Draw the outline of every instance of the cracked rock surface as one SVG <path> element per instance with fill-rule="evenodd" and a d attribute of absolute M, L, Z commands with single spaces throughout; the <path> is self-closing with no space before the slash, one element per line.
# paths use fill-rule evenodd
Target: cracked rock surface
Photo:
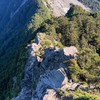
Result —
<path fill-rule="evenodd" d="M 39 41 L 37 43 L 33 43 L 29 46 L 28 53 L 29 51 L 29 56 L 25 69 L 25 73 L 23 81 L 22 79 L 21 87 L 22 87 L 21 91 L 18 95 L 17 97 L 12 98 L 12 100 L 64 100 L 60 98 L 62 97 L 57 96 L 57 89 L 61 88 L 64 89 L 68 88 L 69 87 L 65 84 L 68 82 L 68 73 L 69 75 L 68 65 L 63 62 L 67 60 L 68 60 L 76 56 L 76 52 L 77 54 L 78 52 L 77 48 L 72 46 L 73 47 L 66 47 L 62 49 L 57 49 L 49 48 L 45 48 L 44 53 L 42 57 L 38 55 L 37 54 L 37 50 L 38 52 L 41 47 L 41 41 L 37 40 Z M 41 33 L 36 37 L 41 37 L 42 33 Z"/>

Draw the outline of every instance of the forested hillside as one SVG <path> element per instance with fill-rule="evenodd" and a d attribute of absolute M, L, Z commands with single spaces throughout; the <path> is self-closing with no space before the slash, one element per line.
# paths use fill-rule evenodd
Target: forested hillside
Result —
<path fill-rule="evenodd" d="M 60 42 L 65 46 L 76 46 L 79 50 L 80 51 L 78 61 L 78 66 L 71 66 L 71 67 L 72 72 L 73 80 L 77 81 L 78 78 L 81 79 L 81 76 L 84 77 L 85 81 L 90 83 L 94 83 L 95 85 L 100 86 L 100 78 L 99 74 L 100 68 L 100 15 L 98 14 L 94 14 L 90 13 L 90 14 L 86 12 L 81 8 L 76 6 L 72 6 L 74 7 L 71 7 L 67 14 L 68 16 L 56 18 L 46 21 L 48 22 L 43 23 L 42 30 L 40 31 L 47 33 L 45 34 L 49 34 L 54 37 L 55 37 L 56 33 L 59 37 L 58 40 L 58 42 L 60 38 Z M 76 68 L 76 73 L 75 71 Z"/>
<path fill-rule="evenodd" d="M 39 0 L 30 0 L 19 10 L 21 11 L 11 18 L 7 17 L 10 14 L 6 15 L 2 13 L 5 11 L 6 6 L 1 7 L 0 10 L 0 21 L 0 100 L 11 100 L 11 98 L 17 96 L 20 90 L 21 90 L 21 86 L 20 84 L 22 80 L 25 66 L 28 57 L 27 54 L 27 45 L 34 41 L 34 36 L 35 38 L 36 33 L 41 32 L 46 34 L 47 35 L 52 36 L 49 38 L 53 39 L 53 37 L 57 41 L 59 41 L 58 47 L 61 48 L 65 46 L 73 46 L 77 47 L 79 51 L 79 55 L 77 59 L 77 61 L 74 60 L 67 62 L 69 64 L 69 68 L 71 73 L 71 78 L 72 78 L 74 82 L 80 82 L 80 81 L 84 82 L 89 85 L 92 84 L 96 86 L 96 87 L 100 89 L 100 14 L 98 13 L 87 12 L 80 7 L 76 6 L 73 5 L 65 16 L 57 17 L 51 16 L 51 14 L 46 6 Z M 13 88 L 13 83 L 14 77 L 17 77 L 17 84 L 16 88 Z M 15 12 L 17 8 L 17 7 L 21 2 L 21 0 L 19 0 L 18 5 L 16 3 Z M 92 9 L 99 10 L 99 6 L 99 1 L 96 2 L 98 2 L 97 6 L 98 8 L 94 8 Z M 6 4 L 2 0 L 1 5 L 3 2 L 5 6 Z M 6 10 L 10 10 L 6 12 L 11 12 L 11 9 Z M 49 45 L 48 41 L 45 45 Z M 13 0 L 9 2 L 15 2 Z M 8 18 L 4 19 L 4 16 Z M 76 61 L 78 63 L 76 64 L 75 64 Z M 73 65 L 70 63 L 75 63 L 73 64 Z M 56 48 L 56 43 L 55 46 Z"/>
<path fill-rule="evenodd" d="M 7 95 L 14 95 L 10 93 L 13 93 L 12 86 L 13 77 L 16 76 L 18 77 L 18 83 L 19 85 L 23 74 L 24 69 L 27 57 L 27 53 L 25 48 L 30 41 L 32 39 L 33 39 L 36 33 L 36 31 L 40 26 L 40 25 L 42 22 L 50 17 L 45 6 L 42 5 L 44 4 L 40 2 L 42 1 L 33 0 L 29 0 L 27 3 L 27 5 L 25 5 L 21 8 L 19 13 L 16 14 L 16 16 L 13 16 L 12 20 L 9 20 L 6 25 L 7 26 L 3 27 L 3 31 L 2 29 L 0 35 L 0 72 L 1 70 L 0 77 L 0 98 L 1 100 L 5 100 L 5 97 L 7 97 Z M 20 86 L 14 91 L 19 91 Z M 10 3 L 12 3 L 11 0 Z M 7 15 L 6 17 L 8 18 Z M 3 23 L 5 23 L 4 21 Z"/>
<path fill-rule="evenodd" d="M 41 96 L 42 95 L 50 96 L 50 93 L 48 93 L 49 89 L 46 94 L 45 93 L 45 88 L 50 89 L 52 89 L 51 85 L 49 84 L 53 84 L 54 87 L 58 87 L 54 85 L 58 83 L 62 80 L 59 80 L 60 75 L 56 73 L 55 70 L 58 71 L 62 69 L 63 68 L 66 73 L 66 69 L 68 68 L 70 72 L 68 75 L 69 77 L 69 82 L 71 78 L 72 82 L 73 80 L 73 84 L 76 83 L 81 83 L 88 88 L 86 88 L 81 89 L 77 90 L 67 90 L 68 88 L 64 90 L 60 88 L 56 89 L 60 95 L 65 97 L 71 94 L 74 99 L 72 100 L 98 100 L 100 99 L 99 95 L 100 95 L 99 89 L 100 91 L 100 75 L 99 77 L 100 71 L 100 33 L 99 35 L 100 29 L 100 15 L 96 13 L 89 13 L 82 9 L 81 7 L 73 5 L 67 13 L 66 16 L 62 16 L 57 18 L 53 17 L 43 22 L 37 32 L 38 32 L 37 36 L 39 44 L 35 44 L 35 40 L 33 38 L 32 43 L 34 44 L 32 44 L 34 51 L 36 52 L 32 52 L 33 60 L 34 58 L 35 53 L 36 53 L 38 61 L 30 60 L 30 62 L 32 61 L 35 63 L 32 63 L 28 66 L 27 66 L 26 71 L 28 71 L 25 78 L 24 78 L 26 85 L 24 85 L 31 91 L 32 88 L 33 90 L 33 95 L 30 96 L 32 100 L 36 100 L 33 98 L 39 98 L 40 96 L 40 100 L 44 100 L 46 99 L 42 99 Z M 69 46 L 73 46 L 77 48 L 79 52 L 76 58 L 72 57 L 71 59 L 63 60 L 62 62 L 63 54 L 60 53 L 62 49 L 62 48 L 67 47 L 71 48 Z M 28 97 L 30 95 L 25 94 L 26 92 L 30 93 L 30 92 L 26 90 L 22 90 L 25 88 L 23 87 L 19 93 L 19 95 L 13 100 L 17 100 L 19 98 L 26 98 L 25 95 L 28 99 Z M 49 55 L 50 51 L 46 52 L 47 49 L 54 50 L 54 52 L 50 54 Z M 28 79 L 32 80 L 33 81 L 28 83 Z M 38 35 L 40 31 L 41 32 L 40 37 L 40 39 Z M 60 50 L 56 52 L 57 48 L 60 48 Z M 56 82 L 56 76 L 59 81 Z M 70 84 L 70 82 L 69 83 L 65 83 L 66 85 Z M 45 84 L 42 84 L 43 80 Z M 27 87 L 27 84 L 31 87 Z M 28 73 L 30 73 L 29 76 L 28 75 L 27 77 Z M 33 77 L 30 75 L 31 73 Z M 54 74 L 53 78 L 52 74 Z M 39 51 L 36 51 L 34 50 L 38 50 Z M 33 64 L 33 66 L 30 65 Z M 50 71 L 50 72 L 47 71 L 51 70 Z M 47 87 L 44 86 L 48 85 L 47 86 Z M 47 55 L 45 54 L 48 53 Z M 43 59 L 42 61 L 40 60 Z M 58 68 L 60 67 L 61 69 Z M 53 71 L 54 73 L 51 72 Z M 93 88 L 90 87 L 92 86 Z M 60 99 L 63 100 L 65 99 Z M 32 69 L 32 73 L 31 72 Z"/>

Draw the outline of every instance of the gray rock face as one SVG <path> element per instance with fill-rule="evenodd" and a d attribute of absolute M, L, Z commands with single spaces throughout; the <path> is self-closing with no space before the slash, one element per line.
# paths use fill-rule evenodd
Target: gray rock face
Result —
<path fill-rule="evenodd" d="M 75 56 L 73 57 L 77 56 L 78 51 L 76 47 L 72 46 L 68 47 L 66 47 L 63 49 L 64 53 L 64 55 L 69 56 Z"/>
<path fill-rule="evenodd" d="M 60 99 L 56 97 L 56 91 L 52 89 L 48 89 L 47 88 L 46 93 L 43 98 L 43 100 L 58 100 Z M 49 95 L 48 96 L 48 94 L 49 94 Z"/>
<path fill-rule="evenodd" d="M 15 99 L 15 97 L 11 100 L 50 100 L 49 98 L 54 94 L 55 94 L 57 89 L 60 88 L 65 85 L 68 81 L 68 73 L 69 73 L 68 69 L 68 65 L 63 63 L 65 61 L 70 59 L 74 57 L 78 51 L 77 51 L 76 47 L 67 47 L 61 50 L 59 49 L 55 49 L 45 48 L 44 53 L 45 54 L 41 57 L 37 55 L 37 52 L 41 49 L 40 40 L 37 45 L 37 43 L 34 43 L 30 45 L 28 50 L 29 54 L 29 57 L 26 65 L 25 72 L 25 76 L 23 80 L 22 81 L 21 85 L 22 89 L 18 96 Z M 59 98 L 57 99 L 56 95 L 54 95 L 51 100 L 59 100 Z M 37 37 L 40 38 L 40 35 L 43 35 L 41 34 L 40 33 Z M 36 85 L 35 87 L 34 89 L 34 85 Z M 66 87 L 64 88 L 67 88 L 67 84 Z M 48 92 L 48 96 L 47 94 Z"/>
<path fill-rule="evenodd" d="M 48 8 L 48 3 L 51 8 L 53 13 L 53 15 L 57 16 L 61 16 L 66 14 L 70 7 L 70 3 L 71 4 L 77 5 L 81 7 L 85 10 L 89 11 L 89 8 L 85 7 L 82 3 L 77 0 L 47 0 L 47 2 L 45 2 L 45 4 Z"/>
<path fill-rule="evenodd" d="M 60 97 L 60 95 L 56 93 L 56 91 L 52 89 L 47 89 L 46 92 L 45 97 L 44 95 L 43 100 L 73 100 L 73 97 L 71 96 L 64 97 Z"/>
<path fill-rule="evenodd" d="M 35 100 L 37 98 L 39 100 L 43 100 L 41 99 L 46 97 L 44 96 L 47 95 L 46 92 L 47 90 L 51 88 L 51 89 L 55 89 L 54 90 L 50 92 L 49 90 L 50 93 L 59 88 L 63 86 L 62 85 L 67 83 L 68 81 L 66 74 L 63 68 L 59 68 L 61 69 L 55 70 L 47 71 L 45 74 L 40 77 L 40 80 L 38 84 L 37 83 L 36 94 L 33 100 Z M 42 99 L 44 100 L 46 99 Z M 56 100 L 55 98 L 54 100 Z M 49 96 L 48 97 L 49 99 Z"/>

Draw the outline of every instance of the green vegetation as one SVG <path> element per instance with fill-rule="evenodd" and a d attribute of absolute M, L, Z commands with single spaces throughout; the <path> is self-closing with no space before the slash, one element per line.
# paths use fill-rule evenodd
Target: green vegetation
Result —
<path fill-rule="evenodd" d="M 80 90 L 72 91 L 68 90 L 64 91 L 60 89 L 57 90 L 58 94 L 59 94 L 64 97 L 69 96 L 69 95 L 73 97 L 74 100 L 100 100 L 100 96 L 98 96 L 99 94 L 98 95 L 94 93 L 94 94 L 90 92 L 83 91 L 79 89 Z"/>
<path fill-rule="evenodd" d="M 72 79 L 77 82 L 78 81 L 84 81 L 88 83 L 89 84 L 93 84 L 98 87 L 100 87 L 100 67 L 100 16 L 98 13 L 95 17 L 93 13 L 87 13 L 79 7 L 77 6 L 72 6 L 68 13 L 72 16 L 65 17 L 53 18 L 50 20 L 49 20 L 42 24 L 41 28 L 40 28 L 42 32 L 52 35 L 54 37 L 58 35 L 59 37 L 57 41 L 59 41 L 65 46 L 75 46 L 80 50 L 79 55 L 76 62 L 78 63 L 76 64 L 70 65 L 70 68 L 69 66 L 71 73 Z M 72 9 L 74 10 L 71 10 Z"/>
<path fill-rule="evenodd" d="M 72 17 L 78 15 L 85 15 L 87 12 L 80 7 L 75 6 L 77 5 L 72 5 L 70 9 L 69 10 L 66 15 L 69 17 Z"/>
<path fill-rule="evenodd" d="M 88 93 L 84 91 L 80 90 L 76 90 L 78 91 L 72 92 L 72 93 L 74 97 L 75 100 L 99 100 L 100 98 L 99 96 L 94 94 Z"/>
<path fill-rule="evenodd" d="M 28 43 L 30 43 L 32 39 L 33 39 L 37 32 L 42 22 L 46 21 L 45 20 L 50 18 L 50 14 L 49 13 L 42 2 L 39 1 L 41 0 L 35 1 L 36 3 L 33 2 L 35 5 L 33 6 L 32 2 L 27 2 L 31 5 L 24 8 L 24 6 L 19 13 L 13 18 L 14 20 L 13 22 L 9 22 L 6 27 L 4 31 L 1 32 L 7 36 L 5 37 L 0 42 L 1 47 L 0 48 L 0 82 L 0 100 L 10 100 L 11 98 L 12 97 L 17 95 L 20 90 L 20 84 L 23 77 L 23 73 L 27 59 L 27 51 L 26 47 Z M 17 82 L 14 87 L 13 84 L 14 86 L 13 78 L 16 77 L 17 81 Z M 20 18 L 20 19 L 17 18 L 21 17 Z M 15 24 L 18 23 L 20 24 Z M 27 17 L 27 21 L 26 19 Z M 25 14 L 26 13 L 28 14 Z M 3 41 L 5 42 L 2 42 Z"/>
<path fill-rule="evenodd" d="M 35 9 L 34 10 L 34 6 L 31 5 L 32 8 L 26 8 L 25 11 L 29 10 L 27 9 L 31 9 L 30 11 L 25 18 L 30 17 L 28 15 L 32 16 L 28 19 L 28 20 L 24 22 L 24 18 L 23 21 L 21 21 L 17 27 L 16 24 L 17 22 L 16 17 L 14 23 L 8 25 L 4 32 L 6 37 L 1 41 L 0 42 L 1 47 L 0 48 L 0 72 L 1 70 L 0 77 L 0 100 L 10 100 L 11 96 L 16 96 L 17 94 L 20 90 L 20 84 L 21 80 L 23 77 L 23 69 L 24 69 L 27 58 L 27 53 L 25 48 L 31 41 L 35 36 L 37 32 L 42 32 L 46 34 L 47 35 L 45 41 L 43 40 L 42 42 L 44 46 L 42 49 L 52 45 L 56 47 L 56 46 L 61 48 L 64 46 L 76 46 L 80 52 L 78 58 L 73 60 L 68 61 L 70 72 L 71 70 L 71 78 L 76 82 L 81 81 L 85 82 L 89 84 L 93 84 L 97 87 L 100 87 L 100 15 L 98 14 L 85 12 L 83 9 L 77 6 L 72 6 L 68 13 L 64 16 L 56 18 L 52 16 L 52 18 L 51 19 L 50 13 L 41 1 L 36 1 L 38 2 Z M 17 77 L 17 82 L 14 88 L 13 83 L 13 77 Z M 21 13 L 17 15 L 17 17 L 21 17 Z M 81 96 L 82 100 L 84 100 L 84 98 L 82 94 Z M 86 96 L 86 100 L 91 97 Z M 41 54 L 44 52 L 40 52 L 37 54 Z M 76 100 L 81 100 L 78 98 L 76 98 Z M 35 88 L 34 85 L 33 83 L 33 87 Z M 24 12 L 25 13 L 23 9 L 22 12 Z M 31 11 L 35 10 L 35 12 Z M 88 99 L 91 100 L 93 99 Z"/>
<path fill-rule="evenodd" d="M 50 32 L 48 36 L 48 32 L 47 34 L 43 33 L 42 34 L 42 35 L 38 37 L 40 45 L 40 47 L 38 51 L 35 53 L 39 56 L 42 56 L 44 54 L 44 50 L 47 48 L 55 48 L 56 47 L 62 49 L 64 47 L 60 41 L 58 38 L 59 38 L 60 37 L 56 34 L 54 35 L 53 36 Z M 58 39 L 58 41 L 56 41 L 57 39 Z"/>

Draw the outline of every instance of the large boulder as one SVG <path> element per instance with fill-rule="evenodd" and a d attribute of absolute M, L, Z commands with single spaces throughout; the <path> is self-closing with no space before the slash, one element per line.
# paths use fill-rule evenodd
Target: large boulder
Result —
<path fill-rule="evenodd" d="M 57 98 L 56 93 L 57 92 L 53 89 L 47 89 L 45 95 L 43 96 L 43 100 L 59 100 L 59 98 Z"/>
<path fill-rule="evenodd" d="M 77 56 L 78 52 L 79 53 L 76 47 L 74 46 L 69 46 L 71 47 L 66 47 L 63 49 L 64 53 L 64 55 L 69 56 L 73 56 L 73 57 Z"/>
<path fill-rule="evenodd" d="M 66 73 L 63 68 L 59 68 L 61 69 L 55 70 L 47 71 L 45 74 L 40 77 L 40 80 L 37 85 L 36 91 L 36 95 L 34 96 L 37 97 L 32 100 L 36 100 L 35 99 L 38 98 L 37 100 L 42 100 L 42 99 L 42 97 L 47 98 L 51 98 L 49 97 L 50 96 L 52 95 L 54 94 L 54 90 L 58 90 L 57 89 L 62 87 L 62 86 L 68 82 L 68 77 L 67 79 Z M 47 92 L 51 94 L 48 94 L 50 95 L 48 96 L 47 97 L 46 91 L 49 89 L 54 89 L 49 91 Z M 56 97 L 54 96 L 54 98 L 53 98 L 53 96 L 51 100 L 56 100 L 58 99 L 54 99 Z M 43 99 L 44 100 L 48 100 L 50 99 Z M 53 92 L 53 94 L 51 93 Z"/>

